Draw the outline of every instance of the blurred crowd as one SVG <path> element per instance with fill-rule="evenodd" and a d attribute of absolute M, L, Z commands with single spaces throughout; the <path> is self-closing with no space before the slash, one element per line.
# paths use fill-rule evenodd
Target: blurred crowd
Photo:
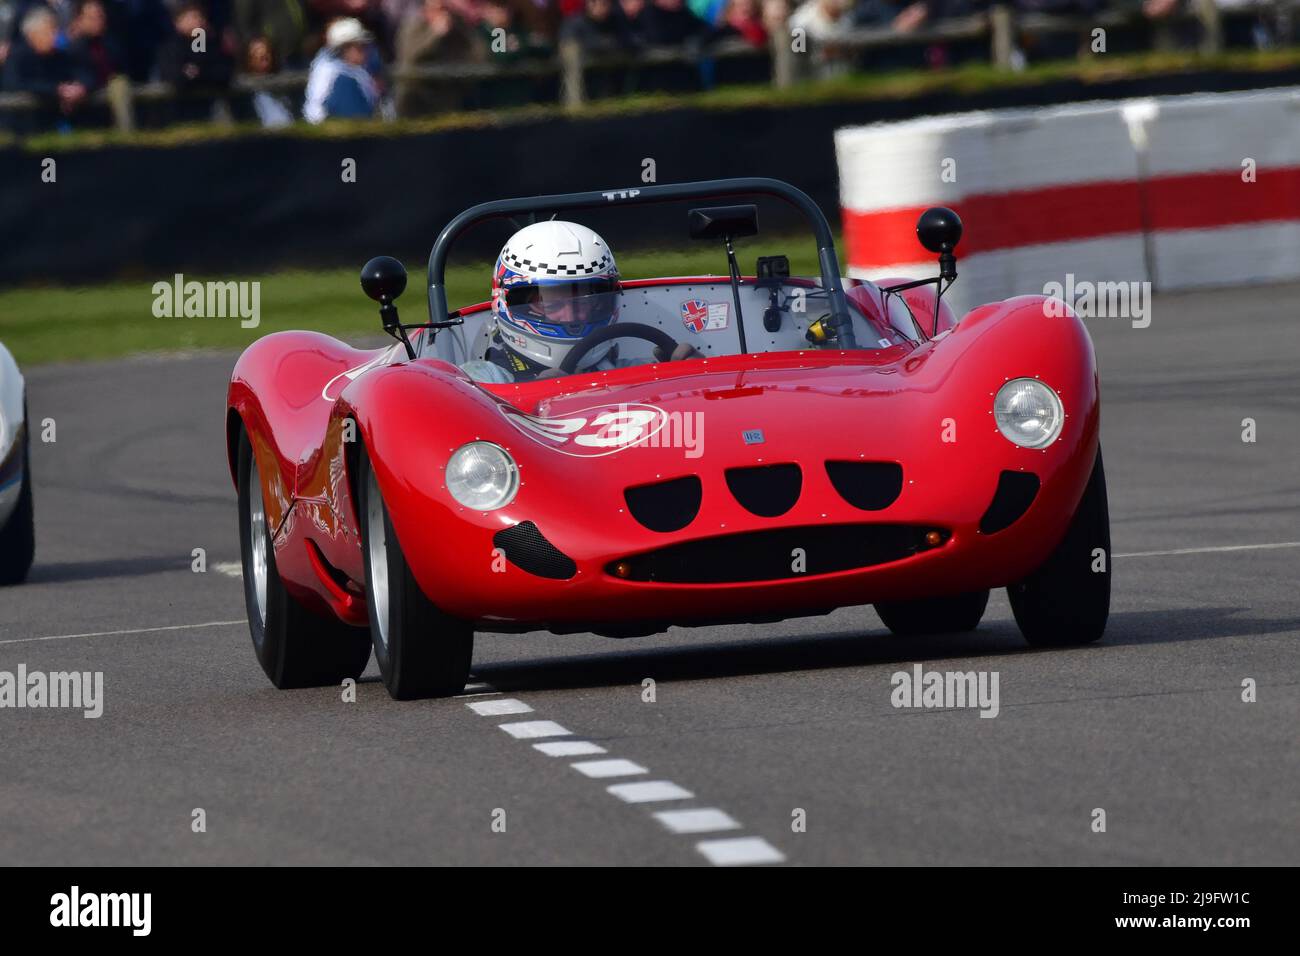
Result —
<path fill-rule="evenodd" d="M 824 59 L 836 59 L 834 42 L 852 29 L 877 28 L 903 34 L 987 8 L 986 0 L 646 0 L 0 0 L 0 91 L 34 93 L 43 105 L 26 116 L 33 128 L 67 127 L 82 114 L 90 94 L 117 81 L 169 83 L 180 95 L 170 102 L 170 120 L 205 119 L 237 74 L 268 78 L 285 71 L 307 72 L 307 85 L 256 84 L 245 105 L 264 126 L 342 118 L 424 114 L 467 106 L 464 86 L 422 82 L 418 76 L 420 66 L 526 62 L 556 57 L 561 42 L 571 40 L 590 57 L 666 47 L 691 49 L 702 55 L 723 39 L 766 48 L 772 35 L 802 32 Z M 1012 5 L 1023 11 L 1091 14 L 1118 1 L 1136 4 L 1149 20 L 1170 16 L 1192 0 L 1016 0 Z M 522 78 L 514 88 L 497 86 L 497 99 L 468 104 L 489 106 L 534 99 L 535 88 Z M 925 50 L 925 64 L 945 66 L 954 47 L 941 45 Z M 897 66 L 884 52 L 869 65 Z M 860 57 L 841 56 L 842 62 L 861 67 Z M 1228 7 L 1246 0 L 1219 0 Z"/>

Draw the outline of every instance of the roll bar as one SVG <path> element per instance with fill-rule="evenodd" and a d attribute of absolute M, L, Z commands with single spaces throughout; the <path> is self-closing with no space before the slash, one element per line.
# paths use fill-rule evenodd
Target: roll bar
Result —
<path fill-rule="evenodd" d="M 713 199 L 744 195 L 765 195 L 783 199 L 801 211 L 812 227 L 817 243 L 822 286 L 828 293 L 831 319 L 842 347 L 854 349 L 856 345 L 829 223 L 818 205 L 804 192 L 785 182 L 771 178 L 749 177 L 539 196 L 492 201 L 474 206 L 458 214 L 440 232 L 429 254 L 427 277 L 428 301 L 430 322 L 444 321 L 449 313 L 446 296 L 445 273 L 448 254 L 453 243 L 470 226 L 482 221 L 525 213 L 552 212 L 701 199 Z"/>

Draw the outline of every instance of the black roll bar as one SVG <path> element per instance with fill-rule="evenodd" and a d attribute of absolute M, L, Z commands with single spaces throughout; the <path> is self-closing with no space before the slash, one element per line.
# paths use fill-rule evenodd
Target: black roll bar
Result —
<path fill-rule="evenodd" d="M 485 220 L 508 217 L 523 213 L 552 212 L 698 199 L 713 199 L 744 195 L 767 195 L 785 200 L 802 212 L 812 227 L 817 243 L 822 285 L 828 293 L 831 321 L 842 347 L 854 349 L 856 345 L 829 223 L 821 209 L 806 193 L 787 183 L 772 178 L 748 177 L 540 196 L 491 201 L 474 206 L 458 214 L 440 232 L 429 254 L 427 280 L 430 322 L 446 321 L 449 314 L 446 296 L 445 271 L 450 246 L 469 226 Z"/>

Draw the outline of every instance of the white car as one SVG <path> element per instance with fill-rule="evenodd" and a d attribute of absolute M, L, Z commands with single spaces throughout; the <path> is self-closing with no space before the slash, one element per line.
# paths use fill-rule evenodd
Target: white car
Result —
<path fill-rule="evenodd" d="M 12 356 L 0 343 L 0 586 L 21 583 L 26 577 L 34 558 L 34 523 L 30 468 L 29 438 L 26 420 L 25 383 Z"/>

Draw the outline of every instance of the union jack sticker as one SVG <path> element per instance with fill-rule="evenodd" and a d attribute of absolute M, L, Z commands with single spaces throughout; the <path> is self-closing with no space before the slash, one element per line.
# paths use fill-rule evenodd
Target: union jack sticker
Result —
<path fill-rule="evenodd" d="M 729 311 L 727 302 L 715 303 L 707 303 L 699 299 L 692 299 L 681 304 L 681 314 L 685 327 L 696 333 L 726 329 L 728 322 Z"/>

